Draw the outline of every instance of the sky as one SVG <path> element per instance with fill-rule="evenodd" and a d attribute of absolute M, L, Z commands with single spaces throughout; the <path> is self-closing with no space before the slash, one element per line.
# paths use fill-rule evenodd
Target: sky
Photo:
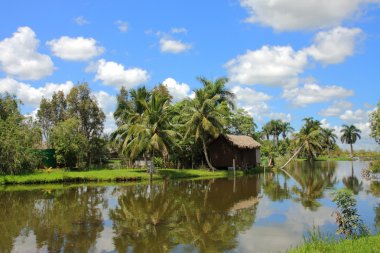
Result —
<path fill-rule="evenodd" d="M 150 88 L 160 83 L 166 85 L 176 101 L 191 96 L 194 89 L 201 87 L 196 77 L 203 76 L 212 80 L 223 76 L 229 78 L 228 86 L 236 95 L 236 104 L 249 112 L 260 127 L 272 118 L 291 122 L 297 131 L 302 125 L 304 117 L 313 117 L 321 121 L 325 127 L 334 128 L 339 137 L 342 124 L 355 124 L 362 132 L 362 138 L 354 147 L 379 151 L 379 147 L 369 136 L 368 114 L 373 111 L 380 99 L 380 0 L 229 0 L 207 1 L 144 0 L 50 1 L 45 0 L 27 1 L 14 0 L 1 2 L 3 11 L 0 20 L 0 92 L 10 92 L 22 100 L 22 113 L 35 115 L 42 97 L 50 98 L 54 91 L 62 90 L 67 93 L 77 83 L 88 82 L 93 94 L 107 115 L 105 132 L 112 132 L 116 128 L 112 114 L 116 105 L 116 95 L 122 85 L 129 89 L 145 85 Z M 348 149 L 348 144 L 340 144 L 343 148 Z"/>

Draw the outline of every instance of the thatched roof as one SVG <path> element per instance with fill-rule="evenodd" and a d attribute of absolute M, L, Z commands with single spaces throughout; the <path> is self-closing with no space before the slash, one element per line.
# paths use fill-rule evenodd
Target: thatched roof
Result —
<path fill-rule="evenodd" d="M 252 138 L 253 137 L 242 135 L 234 135 L 226 134 L 228 135 L 223 135 L 227 141 L 228 141 L 233 145 L 239 148 L 243 148 L 250 149 L 258 148 L 260 147 L 260 143 L 259 143 Z"/>
<path fill-rule="evenodd" d="M 259 203 L 259 198 L 257 197 L 252 197 L 247 200 L 244 200 L 237 203 L 232 207 L 231 206 L 230 211 L 237 211 L 243 209 L 250 208 L 254 206 L 258 203 Z"/>

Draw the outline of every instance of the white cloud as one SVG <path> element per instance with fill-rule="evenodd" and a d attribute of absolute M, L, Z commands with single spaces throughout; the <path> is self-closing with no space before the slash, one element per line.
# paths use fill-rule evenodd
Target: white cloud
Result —
<path fill-rule="evenodd" d="M 244 55 L 239 55 L 225 64 L 230 76 L 231 82 L 237 82 L 241 84 L 261 84 L 271 86 L 288 86 L 288 87 L 297 85 L 298 81 L 298 75 L 302 73 L 307 64 L 307 56 L 303 51 L 296 52 L 289 46 L 282 47 L 278 46 L 271 47 L 269 46 L 264 46 L 256 51 L 248 50 Z"/>
<path fill-rule="evenodd" d="M 5 78 L 0 80 L 0 92 L 7 92 L 16 95 L 18 99 L 20 99 L 24 104 L 32 106 L 38 106 L 42 97 L 50 98 L 54 92 L 61 90 L 67 94 L 71 89 L 75 85 L 70 81 L 61 84 L 51 83 L 46 83 L 45 86 L 40 87 L 36 88 L 31 86 L 30 84 L 22 83 L 10 78 Z"/>
<path fill-rule="evenodd" d="M 120 32 L 127 32 L 128 28 L 128 23 L 124 21 L 120 20 L 119 20 L 115 22 Z"/>
<path fill-rule="evenodd" d="M 58 39 L 55 39 L 47 42 L 47 44 L 50 48 L 54 55 L 61 58 L 66 60 L 77 61 L 86 61 L 103 53 L 104 52 L 104 48 L 97 45 L 96 40 L 92 38 L 88 38 L 80 37 L 73 38 L 65 36 L 63 36 Z"/>
<path fill-rule="evenodd" d="M 281 120 L 285 122 L 290 122 L 292 118 L 290 113 L 270 113 L 269 116 L 270 119 L 277 119 Z"/>
<path fill-rule="evenodd" d="M 149 75 L 147 71 L 139 68 L 131 68 L 125 69 L 124 65 L 111 61 L 106 61 L 102 59 L 97 62 L 96 67 L 93 63 L 87 70 L 92 71 L 96 69 L 95 81 L 98 80 L 102 81 L 105 85 L 109 85 L 118 88 L 124 86 L 128 89 L 138 85 L 145 82 L 149 79 Z"/>
<path fill-rule="evenodd" d="M 184 43 L 179 40 L 165 38 L 161 38 L 160 41 L 160 48 L 161 52 L 168 53 L 172 53 L 176 54 L 184 52 L 190 49 L 191 49 L 192 46 L 189 44 Z"/>
<path fill-rule="evenodd" d="M 87 20 L 82 16 L 79 16 L 75 18 L 74 17 L 74 21 L 76 24 L 81 26 L 89 24 L 90 22 Z"/>
<path fill-rule="evenodd" d="M 356 109 L 358 110 L 346 110 L 339 118 L 344 121 L 349 123 L 353 123 L 368 122 L 368 115 L 370 111 L 365 111 L 361 109 Z"/>
<path fill-rule="evenodd" d="M 314 83 L 305 84 L 302 88 L 285 89 L 282 96 L 287 100 L 291 102 L 295 106 L 304 106 L 308 104 L 316 103 L 325 102 L 337 99 L 346 98 L 346 97 L 354 95 L 354 93 L 352 90 L 348 90 L 340 86 L 320 86 Z"/>
<path fill-rule="evenodd" d="M 186 98 L 191 96 L 193 92 L 192 93 L 190 87 L 188 84 L 184 83 L 178 83 L 175 79 L 168 77 L 170 78 L 166 78 L 162 83 L 164 85 L 168 88 L 168 90 L 173 97 L 173 102 L 177 102 L 182 100 Z"/>
<path fill-rule="evenodd" d="M 175 34 L 176 33 L 187 33 L 187 29 L 183 27 L 176 27 L 178 28 L 173 28 L 171 29 L 171 33 Z"/>
<path fill-rule="evenodd" d="M 231 90 L 236 96 L 236 100 L 237 106 L 243 108 L 250 113 L 250 115 L 254 117 L 254 120 L 262 121 L 264 115 L 268 114 L 269 110 L 269 107 L 267 103 L 272 97 L 262 92 L 259 92 L 251 88 L 246 87 L 234 86 Z"/>
<path fill-rule="evenodd" d="M 10 38 L 6 38 L 0 42 L 0 69 L 10 76 L 25 80 L 38 80 L 46 76 L 51 75 L 54 70 L 54 66 L 51 58 L 47 55 L 41 54 L 37 52 L 39 42 L 33 30 L 28 27 L 19 27 L 15 33 Z"/>
<path fill-rule="evenodd" d="M 332 117 L 341 115 L 343 111 L 347 110 L 351 108 L 352 108 L 352 103 L 347 101 L 335 101 L 334 103 L 327 108 L 320 111 L 319 114 L 326 117 Z"/>
<path fill-rule="evenodd" d="M 276 30 L 285 31 L 327 28 L 339 25 L 345 20 L 352 17 L 360 11 L 361 7 L 370 2 L 377 2 L 372 0 L 305 0 L 301 1 L 293 0 L 240 0 L 240 4 L 249 11 L 250 16 L 246 22 L 257 23 L 265 26 L 269 26 Z"/>
<path fill-rule="evenodd" d="M 362 32 L 361 29 L 355 28 L 350 29 L 342 27 L 337 27 L 328 31 L 319 32 L 316 36 L 314 40 L 314 44 L 310 47 L 305 49 L 308 54 L 316 60 L 321 62 L 325 64 L 334 64 L 339 63 L 344 61 L 346 57 L 350 56 L 354 54 L 355 46 L 357 40 L 359 36 Z"/>
<path fill-rule="evenodd" d="M 106 119 L 104 125 L 104 132 L 108 134 L 109 134 L 116 130 L 116 125 L 115 120 L 113 116 L 113 113 L 116 109 L 117 104 L 117 100 L 116 97 L 104 91 L 97 91 L 99 92 L 94 92 L 93 94 L 97 100 L 98 103 L 104 112 L 106 116 Z"/>

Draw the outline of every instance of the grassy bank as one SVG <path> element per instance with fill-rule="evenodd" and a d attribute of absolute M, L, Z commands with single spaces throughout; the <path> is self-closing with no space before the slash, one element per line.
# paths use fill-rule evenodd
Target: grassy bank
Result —
<path fill-rule="evenodd" d="M 289 250 L 288 253 L 311 253 L 328 252 L 361 253 L 380 252 L 380 235 L 376 235 L 374 236 L 370 236 L 352 240 L 349 239 L 338 241 L 319 240 L 305 243 L 305 244 L 293 249 Z"/>
<path fill-rule="evenodd" d="M 117 182 L 140 181 L 149 180 L 149 174 L 144 169 L 117 169 L 111 170 L 105 169 L 101 170 L 79 171 L 80 172 L 72 171 L 66 171 L 59 169 L 54 169 L 52 170 L 41 170 L 25 175 L 10 175 L 0 176 L 0 184 L 32 184 L 55 183 L 95 182 Z M 233 175 L 231 172 L 225 171 L 215 171 L 215 172 L 204 170 L 188 170 L 166 169 L 158 169 L 153 176 L 154 181 L 167 178 L 169 179 L 190 178 L 214 178 L 227 177 Z M 239 176 L 243 175 L 243 171 L 236 171 L 236 175 Z"/>

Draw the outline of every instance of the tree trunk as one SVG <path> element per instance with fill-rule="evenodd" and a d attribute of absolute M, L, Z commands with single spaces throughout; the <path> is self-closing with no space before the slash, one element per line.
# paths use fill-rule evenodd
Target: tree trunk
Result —
<path fill-rule="evenodd" d="M 353 156 L 353 146 L 351 142 L 350 145 L 351 159 Z"/>
<path fill-rule="evenodd" d="M 152 153 L 152 158 L 151 163 L 149 167 L 150 182 L 151 184 L 153 175 L 154 163 L 154 150 Z"/>
<path fill-rule="evenodd" d="M 202 141 L 204 153 L 206 160 L 207 163 L 210 169 L 212 169 L 212 171 L 215 171 L 215 167 L 213 167 L 209 160 L 209 158 L 207 152 L 206 142 L 205 141 L 203 137 L 202 140 Z"/>
<path fill-rule="evenodd" d="M 305 143 L 303 143 L 299 148 L 287 162 L 280 168 L 281 170 L 286 167 L 289 162 L 300 152 Z"/>

